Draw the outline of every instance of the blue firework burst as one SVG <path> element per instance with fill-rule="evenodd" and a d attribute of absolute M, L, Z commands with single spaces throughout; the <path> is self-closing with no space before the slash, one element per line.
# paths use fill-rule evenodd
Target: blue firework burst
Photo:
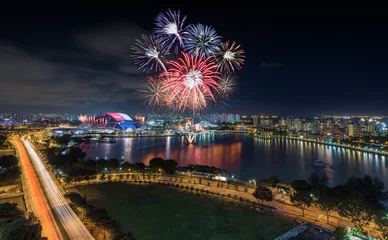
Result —
<path fill-rule="evenodd" d="M 219 47 L 221 42 L 221 38 L 214 29 L 210 26 L 205 25 L 201 24 L 194 25 L 190 25 L 187 30 L 187 35 L 184 40 L 185 44 L 185 50 L 191 55 L 200 54 L 198 55 L 203 55 L 207 57 L 214 55 L 218 50 L 219 52 Z"/>

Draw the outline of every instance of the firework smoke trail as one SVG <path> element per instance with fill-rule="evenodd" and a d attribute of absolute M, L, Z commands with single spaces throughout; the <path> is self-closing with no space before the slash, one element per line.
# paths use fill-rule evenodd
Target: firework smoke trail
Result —
<path fill-rule="evenodd" d="M 190 25 L 187 29 L 187 35 L 185 39 L 185 51 L 192 55 L 198 55 L 202 56 L 203 55 L 207 57 L 214 55 L 215 53 L 219 51 L 219 46 L 221 41 L 221 37 L 217 33 L 212 27 L 201 24 L 194 25 Z"/>
<path fill-rule="evenodd" d="M 186 19 L 186 16 L 181 16 L 180 11 L 176 11 L 168 10 L 167 12 L 158 14 L 155 20 L 156 27 L 154 29 L 155 34 L 158 39 L 166 44 L 168 52 L 172 48 L 174 48 L 174 53 L 177 54 L 179 50 L 179 47 L 184 48 L 183 40 L 186 34 L 186 27 L 184 27 L 184 23 Z"/>
<path fill-rule="evenodd" d="M 219 85 L 217 82 L 221 80 L 219 72 L 217 70 L 217 65 L 213 62 L 211 58 L 206 58 L 203 56 L 196 55 L 192 56 L 183 52 L 181 57 L 174 61 L 167 62 L 168 70 L 167 72 L 161 73 L 160 77 L 165 78 L 164 83 L 163 91 L 170 93 L 166 98 L 167 106 L 181 112 L 186 109 L 194 111 L 207 107 L 209 99 L 215 100 L 214 94 L 219 92 Z"/>
<path fill-rule="evenodd" d="M 230 73 L 235 71 L 235 69 L 241 69 L 241 68 L 244 63 L 245 54 L 244 56 L 244 50 L 240 48 L 240 45 L 238 45 L 234 42 L 230 43 L 230 41 L 226 41 L 225 43 L 221 43 L 220 50 L 215 54 L 215 58 L 221 72 L 223 72 Z"/>
<path fill-rule="evenodd" d="M 142 40 L 136 39 L 135 46 L 132 46 L 133 54 L 130 56 L 134 58 L 135 64 L 139 66 L 139 69 L 148 72 L 149 70 L 153 70 L 157 71 L 162 70 L 167 71 L 164 62 L 166 62 L 165 56 L 169 53 L 166 47 L 163 42 L 159 41 L 152 35 L 150 36 L 142 35 Z"/>

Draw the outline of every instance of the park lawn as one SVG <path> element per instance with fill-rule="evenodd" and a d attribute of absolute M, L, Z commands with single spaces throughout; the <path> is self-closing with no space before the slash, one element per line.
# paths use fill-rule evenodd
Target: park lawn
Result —
<path fill-rule="evenodd" d="M 131 231 L 137 239 L 142 240 L 185 240 L 202 239 L 207 240 L 272 239 L 286 232 L 295 226 L 295 223 L 283 217 L 258 212 L 247 207 L 242 207 L 230 202 L 223 202 L 218 198 L 159 185 L 115 183 L 104 183 L 77 187 L 78 192 L 85 195 L 89 201 L 97 207 L 105 208 L 110 216 L 119 222 L 124 232 Z"/>

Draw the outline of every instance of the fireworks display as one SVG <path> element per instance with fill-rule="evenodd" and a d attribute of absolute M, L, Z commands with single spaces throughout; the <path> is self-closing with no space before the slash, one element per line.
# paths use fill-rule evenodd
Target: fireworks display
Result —
<path fill-rule="evenodd" d="M 217 66 L 211 57 L 207 58 L 197 55 L 192 56 L 183 52 L 181 57 L 174 61 L 167 62 L 168 70 L 160 75 L 164 79 L 165 86 L 162 91 L 170 92 L 166 98 L 167 105 L 174 105 L 177 111 L 188 109 L 192 110 L 194 112 L 206 107 L 209 98 L 214 100 L 214 92 L 218 92 L 219 86 L 218 82 L 221 80 L 219 72 L 217 70 Z"/>
<path fill-rule="evenodd" d="M 160 12 L 156 18 L 155 23 L 156 27 L 154 29 L 156 35 L 160 41 L 165 42 L 168 50 L 173 49 L 175 54 L 177 54 L 179 50 L 179 47 L 183 48 L 183 40 L 186 34 L 186 28 L 184 27 L 184 23 L 186 19 L 186 16 L 181 17 L 180 11 L 174 11 L 168 10 L 165 14 Z"/>
<path fill-rule="evenodd" d="M 150 36 L 142 35 L 142 41 L 137 39 L 135 46 L 132 47 L 133 55 L 130 55 L 135 59 L 135 64 L 139 65 L 139 69 L 142 69 L 143 71 L 156 70 L 154 71 L 162 70 L 167 71 L 164 64 L 166 60 L 165 57 L 168 53 L 165 43 L 161 41 L 154 36 Z"/>
<path fill-rule="evenodd" d="M 232 75 L 223 75 L 221 76 L 221 80 L 219 83 L 219 90 L 220 94 L 223 98 L 227 98 L 235 92 L 238 88 L 238 82 L 236 77 Z"/>
<path fill-rule="evenodd" d="M 154 35 L 148 36 L 142 35 L 141 39 L 137 39 L 132 47 L 134 62 L 142 70 L 146 72 L 153 71 L 153 76 L 148 76 L 146 80 L 139 84 L 139 92 L 145 104 L 154 109 L 168 109 L 174 111 L 189 111 L 196 112 L 209 106 L 210 104 L 228 99 L 239 88 L 237 78 L 230 74 L 240 69 L 244 63 L 245 54 L 239 45 L 234 42 L 228 41 L 221 43 L 222 38 L 213 27 L 198 23 L 185 26 L 186 17 L 178 11 L 168 10 L 167 12 L 159 13 L 155 19 Z M 167 61 L 167 57 L 172 60 Z"/>
<path fill-rule="evenodd" d="M 188 29 L 188 33 L 185 42 L 185 51 L 192 55 L 198 54 L 200 55 L 204 55 L 207 57 L 214 55 L 218 50 L 219 52 L 219 48 L 221 41 L 221 37 L 217 33 L 212 27 L 201 24 L 195 25 L 190 25 Z"/>
<path fill-rule="evenodd" d="M 145 100 L 146 105 L 147 105 L 152 108 L 160 108 L 164 102 L 164 95 L 166 91 L 162 92 L 162 86 L 163 88 L 162 82 L 158 77 L 154 77 L 150 76 L 144 81 L 140 83 L 140 89 L 139 87 L 140 97 Z"/>
<path fill-rule="evenodd" d="M 230 43 L 229 41 L 224 42 L 226 43 L 221 43 L 220 51 L 218 51 L 215 55 L 216 60 L 220 71 L 229 73 L 235 71 L 235 69 L 241 69 L 241 67 L 244 62 L 244 52 L 240 47 L 240 45 L 238 45 L 234 42 Z"/>

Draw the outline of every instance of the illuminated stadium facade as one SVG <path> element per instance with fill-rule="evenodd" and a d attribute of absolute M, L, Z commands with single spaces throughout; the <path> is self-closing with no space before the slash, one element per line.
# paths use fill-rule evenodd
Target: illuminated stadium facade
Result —
<path fill-rule="evenodd" d="M 100 114 L 93 117 L 79 116 L 79 120 L 81 120 L 82 124 L 78 126 L 77 133 L 96 132 L 100 133 L 105 132 L 109 133 L 110 132 L 134 132 L 136 129 L 136 124 L 134 120 L 126 114 L 114 112 L 108 112 Z"/>

